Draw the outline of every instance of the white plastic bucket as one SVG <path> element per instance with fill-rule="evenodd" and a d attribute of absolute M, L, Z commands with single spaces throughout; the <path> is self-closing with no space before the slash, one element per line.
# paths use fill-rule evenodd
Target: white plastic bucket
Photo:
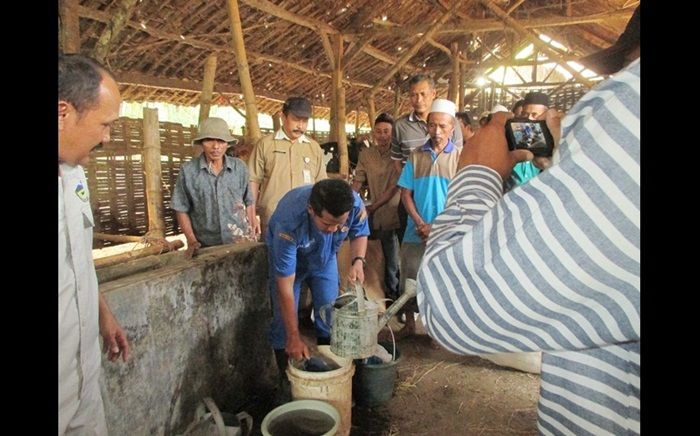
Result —
<path fill-rule="evenodd" d="M 261 431 L 264 436 L 314 435 L 315 436 L 332 436 L 337 434 L 340 421 L 340 415 L 335 407 L 326 402 L 317 400 L 296 400 L 282 405 L 274 409 L 266 415 L 261 424 Z"/>
<path fill-rule="evenodd" d="M 286 371 L 290 383 L 292 399 L 297 400 L 308 399 L 325 401 L 333 405 L 340 414 L 340 422 L 337 435 L 342 436 L 349 436 L 351 427 L 352 387 L 352 378 L 355 371 L 353 360 L 338 356 L 331 351 L 329 345 L 320 345 L 317 352 L 340 367 L 334 370 L 323 372 L 313 372 L 300 370 L 290 361 Z"/>

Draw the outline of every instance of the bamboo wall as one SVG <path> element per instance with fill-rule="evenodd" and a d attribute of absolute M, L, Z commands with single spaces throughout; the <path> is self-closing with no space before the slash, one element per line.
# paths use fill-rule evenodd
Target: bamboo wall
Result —
<path fill-rule="evenodd" d="M 145 193 L 145 181 L 143 172 L 142 153 L 143 120 L 123 117 L 114 123 L 111 132 L 111 141 L 93 151 L 86 171 L 91 197 L 91 205 L 95 223 L 94 231 L 111 234 L 142 236 L 147 232 L 148 222 Z M 185 127 L 179 124 L 160 121 L 161 159 L 163 188 L 164 216 L 166 227 L 166 236 L 179 233 L 174 212 L 169 208 L 171 196 L 181 165 L 192 158 L 194 150 L 190 143 L 196 131 L 196 126 Z M 94 249 L 113 244 L 112 242 L 94 240 Z"/>
<path fill-rule="evenodd" d="M 501 104 L 510 110 L 518 99 L 513 95 L 507 92 L 503 91 L 499 93 L 492 88 L 485 88 L 474 101 L 466 105 L 466 110 L 468 110 L 473 117 L 477 117 L 484 111 L 490 110 L 496 104 Z M 573 83 L 572 84 L 564 86 L 549 95 L 550 99 L 550 107 L 561 110 L 565 113 L 588 91 L 584 88 Z M 551 89 L 544 88 L 535 90 L 547 94 L 551 93 Z M 521 99 L 527 93 L 515 91 L 516 94 L 521 94 Z"/>

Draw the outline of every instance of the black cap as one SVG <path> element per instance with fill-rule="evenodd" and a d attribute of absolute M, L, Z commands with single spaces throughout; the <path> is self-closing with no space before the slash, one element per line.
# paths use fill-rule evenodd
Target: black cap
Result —
<path fill-rule="evenodd" d="M 541 92 L 529 92 L 524 96 L 523 106 L 530 104 L 536 104 L 543 105 L 549 107 L 550 104 L 548 95 Z"/>
<path fill-rule="evenodd" d="M 626 55 L 632 50 L 640 44 L 640 6 L 637 6 L 633 14 L 624 31 L 613 45 L 605 49 L 580 59 L 579 62 L 587 68 L 599 74 L 613 74 L 622 69 L 624 65 Z"/>
<path fill-rule="evenodd" d="M 289 97 L 282 106 L 282 111 L 285 115 L 289 112 L 293 113 L 296 116 L 302 118 L 310 118 L 312 114 L 311 104 L 309 100 L 303 97 Z"/>

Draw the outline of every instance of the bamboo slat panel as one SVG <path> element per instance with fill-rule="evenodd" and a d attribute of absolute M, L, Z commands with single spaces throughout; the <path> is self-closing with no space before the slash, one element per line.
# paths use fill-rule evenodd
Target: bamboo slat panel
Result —
<path fill-rule="evenodd" d="M 122 117 L 112 126 L 111 141 L 93 151 L 87 169 L 88 183 L 91 194 L 91 203 L 95 224 L 95 231 L 103 233 L 142 236 L 148 231 L 148 220 L 145 193 L 145 184 L 142 159 L 142 120 Z M 177 123 L 161 122 L 160 127 L 164 217 L 166 228 L 166 236 L 173 235 L 179 232 L 174 213 L 169 207 L 172 193 L 181 165 L 192 158 L 194 152 L 191 141 L 196 132 L 196 126 L 185 127 Z M 94 248 L 115 244 L 107 241 L 94 241 Z"/>

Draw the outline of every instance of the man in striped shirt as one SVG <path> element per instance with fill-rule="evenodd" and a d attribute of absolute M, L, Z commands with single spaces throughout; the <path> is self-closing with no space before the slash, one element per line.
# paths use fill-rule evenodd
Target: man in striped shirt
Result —
<path fill-rule="evenodd" d="M 503 195 L 502 182 L 517 162 L 533 158 L 528 150 L 508 152 L 503 127 L 510 114 L 499 113 L 468 142 L 461 155 L 457 174 L 450 184 L 445 211 L 435 220 L 419 271 L 417 301 L 428 333 L 442 346 L 458 354 L 543 351 L 538 421 L 541 434 L 638 434 L 640 430 L 640 317 L 639 112 L 640 63 L 639 59 L 582 97 L 562 122 L 560 147 L 553 157 L 553 166 L 533 180 Z M 560 131 L 554 109 L 547 113 L 547 121 L 556 139 Z"/>

